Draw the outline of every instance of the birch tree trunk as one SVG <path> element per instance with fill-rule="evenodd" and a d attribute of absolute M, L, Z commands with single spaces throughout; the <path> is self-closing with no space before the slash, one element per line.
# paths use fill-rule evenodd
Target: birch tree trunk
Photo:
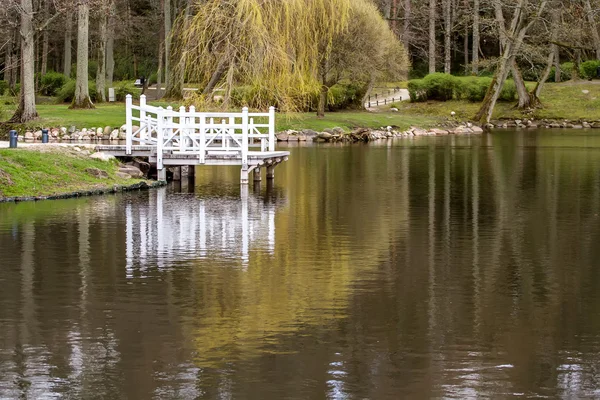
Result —
<path fill-rule="evenodd" d="M 480 20 L 479 16 L 480 8 L 480 0 L 474 0 L 473 9 L 473 30 L 472 37 L 473 35 L 472 52 L 472 70 L 473 74 L 477 75 L 478 73 L 479 54 L 480 38 Z"/>
<path fill-rule="evenodd" d="M 106 102 L 106 54 L 107 32 L 107 19 L 106 14 L 100 15 L 99 24 L 99 33 L 98 54 L 98 58 L 97 62 L 98 66 L 96 77 L 96 89 L 97 95 L 96 102 Z"/>
<path fill-rule="evenodd" d="M 429 0 L 429 51 L 428 53 L 429 73 L 435 73 L 436 69 L 436 13 L 436 0 Z"/>
<path fill-rule="evenodd" d="M 452 9 L 451 4 L 451 0 L 443 0 L 444 24 L 444 71 L 447 75 L 451 73 L 452 47 L 452 24 L 451 11 Z"/>
<path fill-rule="evenodd" d="M 78 6 L 78 17 L 77 56 L 77 64 L 76 83 L 75 96 L 71 108 L 95 108 L 89 96 L 88 77 L 88 53 L 89 19 L 89 3 L 85 0 L 81 0 Z"/>
<path fill-rule="evenodd" d="M 35 103 L 35 75 L 34 62 L 35 58 L 34 47 L 33 10 L 32 0 L 21 0 L 20 3 L 21 8 L 20 13 L 21 26 L 20 30 L 21 34 L 21 85 L 19 106 L 9 121 L 16 123 L 24 123 L 36 119 L 38 116 Z"/>
<path fill-rule="evenodd" d="M 72 17 L 70 13 L 67 13 L 65 17 L 66 17 L 66 22 L 64 36 L 64 45 L 63 68 L 63 74 L 70 78 L 71 73 L 72 57 Z"/>
<path fill-rule="evenodd" d="M 584 4 L 586 16 L 589 24 L 590 24 L 590 28 L 594 46 L 596 55 L 596 59 L 600 59 L 600 36 L 598 32 L 597 26 L 592 9 L 590 2 L 590 0 L 584 0 Z"/>
<path fill-rule="evenodd" d="M 8 81 L 9 87 L 12 80 L 13 72 L 13 57 L 14 37 L 11 32 L 7 45 L 5 56 L 5 67 L 4 78 L 7 83 Z"/>

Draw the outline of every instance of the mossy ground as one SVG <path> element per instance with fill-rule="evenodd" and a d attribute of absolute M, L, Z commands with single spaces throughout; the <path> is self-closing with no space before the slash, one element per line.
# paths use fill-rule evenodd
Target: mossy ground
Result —
<path fill-rule="evenodd" d="M 132 185 L 141 181 L 137 179 L 123 179 L 116 176 L 119 165 L 115 162 L 105 162 L 92 159 L 88 156 L 74 150 L 63 147 L 48 145 L 32 147 L 25 149 L 0 149 L 0 198 L 15 197 L 32 197 L 58 195 L 80 191 L 106 188 L 116 184 L 123 185 Z M 95 168 L 106 171 L 109 177 L 104 179 L 94 177 L 85 170 L 89 168 Z"/>

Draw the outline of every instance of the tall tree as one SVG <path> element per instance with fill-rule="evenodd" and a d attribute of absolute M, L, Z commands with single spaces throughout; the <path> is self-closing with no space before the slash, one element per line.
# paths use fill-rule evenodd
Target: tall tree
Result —
<path fill-rule="evenodd" d="M 114 52 L 114 46 L 116 23 L 115 19 L 116 15 L 116 6 L 114 0 L 109 0 L 108 17 L 108 28 L 106 42 L 106 86 L 110 88 L 112 86 L 114 78 L 114 69 L 115 65 Z"/>
<path fill-rule="evenodd" d="M 106 55 L 107 33 L 107 15 L 109 6 L 104 0 L 100 4 L 99 27 L 98 52 L 96 82 L 96 88 L 97 96 L 96 101 L 102 102 L 106 102 Z"/>
<path fill-rule="evenodd" d="M 23 123 L 36 119 L 38 115 L 35 102 L 35 76 L 34 59 L 35 61 L 34 46 L 33 7 L 32 0 L 20 0 L 20 20 L 21 24 L 20 28 L 21 40 L 21 84 L 19 105 L 13 116 L 11 117 L 10 122 Z"/>
<path fill-rule="evenodd" d="M 483 122 L 489 123 L 497 100 L 503 87 L 516 55 L 521 47 L 523 40 L 529 29 L 540 17 L 547 4 L 547 0 L 541 0 L 534 5 L 530 4 L 528 0 L 518 0 L 517 4 L 514 6 L 513 15 L 510 25 L 505 31 L 504 36 L 506 39 L 501 57 L 498 61 L 492 81 L 480 108 L 475 117 L 475 120 Z M 501 0 L 494 0 L 494 6 L 502 5 Z M 503 29 L 504 24 L 499 21 L 499 26 Z"/>
<path fill-rule="evenodd" d="M 452 5 L 451 0 L 443 0 L 444 26 L 444 73 L 451 74 L 452 49 Z"/>
<path fill-rule="evenodd" d="M 74 99 L 71 108 L 95 108 L 90 98 L 88 82 L 88 63 L 89 59 L 88 55 L 89 37 L 89 5 L 88 0 L 81 0 L 77 6 L 78 14 L 78 19 L 77 28 L 78 32 L 77 41 L 77 62 L 76 87 Z"/>
<path fill-rule="evenodd" d="M 63 74 L 70 78 L 71 73 L 72 57 L 72 17 L 70 13 L 67 13 L 65 17 L 66 21 L 64 33 L 64 45 L 63 68 Z"/>
<path fill-rule="evenodd" d="M 480 39 L 480 0 L 473 0 L 473 14 L 472 49 L 472 71 L 474 75 L 478 74 L 479 55 Z"/>
<path fill-rule="evenodd" d="M 171 74 L 171 54 L 172 32 L 171 2 L 171 0 L 164 0 L 163 19 L 164 17 L 164 44 L 165 54 L 164 67 L 165 75 L 166 93 L 168 97 L 172 89 L 173 83 L 173 77 Z"/>
<path fill-rule="evenodd" d="M 429 55 L 428 59 L 429 73 L 436 73 L 436 0 L 429 0 L 429 28 L 428 55 Z"/>
<path fill-rule="evenodd" d="M 595 51 L 595 55 L 596 59 L 600 59 L 600 37 L 592 8 L 589 0 L 584 0 L 585 11 L 586 15 L 589 25 L 589 30 L 591 34 Z"/>

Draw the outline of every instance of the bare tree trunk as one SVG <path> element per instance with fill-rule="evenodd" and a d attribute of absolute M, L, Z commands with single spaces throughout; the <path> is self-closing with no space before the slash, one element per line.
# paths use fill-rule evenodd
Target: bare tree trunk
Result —
<path fill-rule="evenodd" d="M 531 99 L 523 78 L 521 73 L 518 68 L 517 62 L 513 59 L 511 66 L 511 70 L 512 74 L 515 84 L 517 92 L 518 98 L 518 103 L 517 108 L 522 109 L 531 108 Z"/>
<path fill-rule="evenodd" d="M 164 21 L 165 43 L 165 62 L 164 67 L 165 73 L 166 93 L 169 93 L 171 89 L 173 81 L 171 74 L 170 66 L 171 50 L 172 31 L 171 10 L 171 0 L 164 0 Z"/>
<path fill-rule="evenodd" d="M 368 82 L 367 88 L 365 92 L 365 94 L 362 99 L 362 104 L 364 108 L 368 108 L 364 106 L 368 101 L 372 91 L 375 85 L 376 75 L 373 71 L 370 75 L 369 84 Z"/>
<path fill-rule="evenodd" d="M 594 46 L 596 55 L 596 59 L 600 59 L 600 36 L 598 32 L 597 26 L 592 9 L 590 2 L 590 0 L 585 0 L 584 3 L 586 15 L 589 25 L 590 23 L 590 28 Z"/>
<path fill-rule="evenodd" d="M 509 29 L 504 36 L 506 38 L 502 55 L 498 63 L 493 79 L 479 110 L 475 117 L 476 121 L 489 123 L 496 103 L 508 74 L 510 67 L 514 60 L 515 55 L 521 47 L 524 38 L 532 24 L 540 17 L 547 3 L 547 0 L 542 0 L 536 11 L 529 15 L 525 15 L 526 12 L 525 7 L 527 0 L 518 0 Z M 503 19 L 499 0 L 495 0 L 496 15 L 498 19 L 498 9 L 501 19 Z M 499 26 L 503 29 L 504 25 L 503 23 Z"/>
<path fill-rule="evenodd" d="M 444 24 L 444 71 L 447 75 L 451 73 L 452 47 L 452 35 L 451 0 L 443 0 Z"/>
<path fill-rule="evenodd" d="M 9 87 L 12 80 L 13 68 L 13 57 L 14 37 L 11 31 L 7 45 L 6 53 L 5 58 L 5 67 L 4 78 L 7 83 L 8 81 Z"/>
<path fill-rule="evenodd" d="M 35 58 L 34 47 L 33 10 L 32 0 L 21 0 L 20 4 L 21 6 L 20 14 L 21 24 L 20 30 L 21 34 L 21 84 L 19 105 L 13 116 L 11 117 L 10 122 L 21 123 L 27 122 L 37 118 L 38 114 L 36 110 L 35 99 L 35 71 L 34 62 Z"/>
<path fill-rule="evenodd" d="M 469 28 L 466 24 L 465 29 L 463 42 L 464 60 L 464 70 L 465 74 L 469 74 L 469 67 L 468 69 L 469 61 Z"/>
<path fill-rule="evenodd" d="M 114 68 L 115 64 L 114 57 L 114 40 L 115 18 L 116 10 L 114 1 L 110 1 L 109 11 L 108 16 L 108 29 L 106 41 L 106 87 L 108 88 L 112 87 L 114 78 Z"/>
<path fill-rule="evenodd" d="M 77 52 L 77 64 L 76 85 L 75 96 L 71 108 L 95 108 L 89 96 L 88 77 L 88 53 L 89 19 L 89 5 L 87 1 L 83 0 L 78 4 L 78 23 Z"/>
<path fill-rule="evenodd" d="M 479 16 L 480 8 L 480 0 L 474 0 L 473 9 L 473 28 L 472 59 L 472 70 L 473 74 L 477 75 L 478 73 L 479 54 L 480 38 L 479 29 L 480 31 L 480 20 Z"/>
<path fill-rule="evenodd" d="M 404 12 L 403 25 L 402 42 L 407 52 L 409 51 L 411 37 L 410 26 L 410 22 L 412 17 L 412 13 L 411 0 L 404 0 Z"/>
<path fill-rule="evenodd" d="M 541 106 L 540 95 L 543 87 L 545 83 L 550 75 L 553 64 L 554 58 L 554 52 L 553 45 L 551 45 L 546 66 L 540 79 L 537 83 L 534 89 L 531 93 L 531 107 L 537 107 Z"/>
<path fill-rule="evenodd" d="M 325 116 L 325 109 L 327 101 L 328 87 L 322 84 L 319 96 L 317 111 L 317 117 L 322 118 Z"/>
<path fill-rule="evenodd" d="M 436 13 L 436 0 L 429 0 L 429 52 L 428 56 L 429 69 L 429 73 L 435 73 L 436 69 Z"/>
<path fill-rule="evenodd" d="M 98 61 L 97 59 L 98 68 L 96 78 L 96 87 L 97 95 L 96 102 L 106 102 L 106 54 L 107 32 L 107 19 L 106 14 L 100 15 L 99 26 L 99 32 L 98 55 Z"/>
<path fill-rule="evenodd" d="M 48 29 L 47 27 L 43 29 L 42 38 L 42 51 L 40 71 L 42 77 L 45 75 L 47 71 L 48 58 L 49 40 Z M 44 10 L 43 14 L 45 19 L 49 18 L 50 9 L 50 5 L 49 0 L 45 0 L 43 6 Z"/>
<path fill-rule="evenodd" d="M 21 70 L 20 66 L 19 55 L 19 44 L 21 40 L 19 29 L 15 29 L 12 36 L 13 38 L 12 43 L 14 43 L 13 48 L 11 55 L 11 73 L 9 82 L 9 86 L 10 90 L 14 92 L 16 86 L 17 80 Z"/>
<path fill-rule="evenodd" d="M 64 45 L 63 68 L 63 74 L 70 78 L 71 73 L 72 55 L 72 17 L 70 13 L 67 13 L 65 17 L 66 17 L 66 22 L 64 36 Z"/>
<path fill-rule="evenodd" d="M 398 0 L 391 0 L 390 14 L 391 20 L 390 28 L 394 34 L 397 34 L 397 27 L 398 7 Z"/>
<path fill-rule="evenodd" d="M 212 93 L 215 87 L 222 78 L 224 74 L 228 67 L 229 56 L 226 52 L 222 57 L 217 67 L 211 76 L 211 78 L 205 88 L 204 88 L 202 93 L 205 95 L 208 95 Z"/>
<path fill-rule="evenodd" d="M 162 98 L 162 79 L 164 64 L 163 66 L 164 54 L 164 40 L 165 36 L 164 31 L 164 24 L 162 24 L 159 32 L 158 55 L 158 60 L 157 83 L 157 98 Z M 164 0 L 160 0 L 161 15 L 164 11 Z"/>

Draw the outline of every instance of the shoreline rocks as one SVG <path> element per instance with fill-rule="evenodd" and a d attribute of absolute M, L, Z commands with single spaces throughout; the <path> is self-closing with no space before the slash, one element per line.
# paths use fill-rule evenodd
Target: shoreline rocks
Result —
<path fill-rule="evenodd" d="M 400 131 L 390 126 L 378 129 L 358 128 L 350 132 L 346 132 L 341 128 L 326 129 L 322 132 L 318 132 L 306 129 L 301 131 L 290 130 L 282 131 L 275 134 L 278 141 L 283 142 L 303 141 L 310 140 L 314 142 L 321 143 L 354 142 L 367 142 L 384 139 L 405 137 L 424 136 L 463 135 L 482 134 L 484 129 L 469 123 L 443 129 L 442 128 L 422 129 L 416 127 L 412 127 L 405 131 Z"/>
<path fill-rule="evenodd" d="M 568 119 L 542 119 L 538 120 L 531 118 L 526 118 L 522 119 L 505 119 L 493 120 L 484 127 L 489 130 L 492 129 L 536 129 L 540 128 L 549 129 L 596 129 L 600 128 L 600 120 Z"/>

